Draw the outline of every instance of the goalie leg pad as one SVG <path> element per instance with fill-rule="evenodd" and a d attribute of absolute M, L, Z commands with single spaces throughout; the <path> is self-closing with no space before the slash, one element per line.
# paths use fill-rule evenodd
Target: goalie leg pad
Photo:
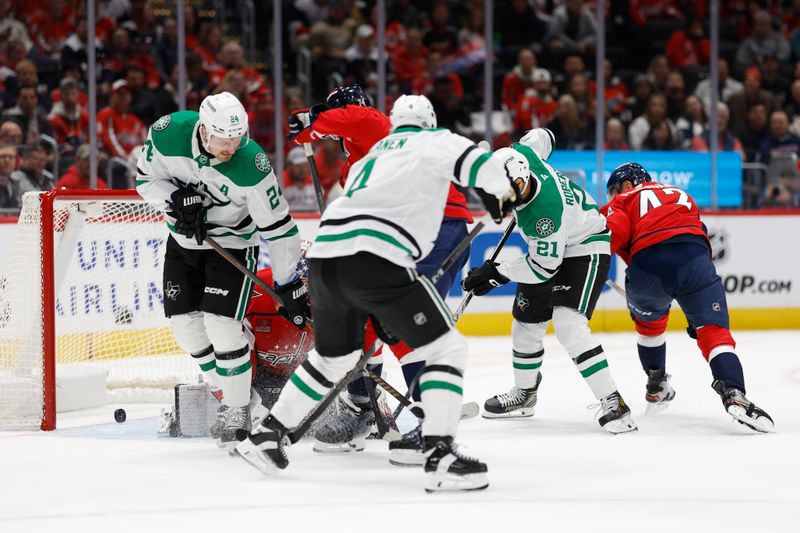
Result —
<path fill-rule="evenodd" d="M 287 383 L 270 413 L 286 427 L 296 427 L 314 407 L 317 403 L 323 399 L 335 385 L 339 381 L 355 366 L 361 355 L 361 350 L 357 350 L 343 356 L 331 357 L 322 356 L 314 349 L 309 354 L 308 359 L 296 370 Z"/>
<path fill-rule="evenodd" d="M 426 417 L 422 423 L 423 435 L 455 436 L 460 417 L 463 393 L 463 373 L 468 351 L 466 339 L 455 329 L 451 329 L 433 342 L 415 349 L 427 363 L 419 381 L 419 388 Z"/>
<path fill-rule="evenodd" d="M 513 366 L 514 370 L 515 384 L 519 389 L 530 389 L 536 386 L 544 354 L 543 339 L 549 322 L 531 323 L 526 323 L 513 319 L 512 326 Z"/>
<path fill-rule="evenodd" d="M 574 309 L 559 306 L 553 309 L 553 321 L 556 337 L 569 354 L 581 374 L 598 400 L 605 398 L 617 390 L 616 383 L 611 375 L 603 349 L 599 342 L 592 336 L 588 324 L 588 318 Z"/>

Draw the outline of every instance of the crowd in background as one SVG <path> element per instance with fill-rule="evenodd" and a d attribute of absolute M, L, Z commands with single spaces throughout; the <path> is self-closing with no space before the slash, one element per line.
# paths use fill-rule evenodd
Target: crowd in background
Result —
<path fill-rule="evenodd" d="M 719 139 L 712 141 L 708 122 L 712 90 L 709 74 L 708 2 L 697 0 L 606 0 L 606 57 L 600 77 L 593 69 L 597 26 L 594 0 L 495 0 L 493 42 L 488 48 L 495 62 L 493 130 L 495 146 L 507 145 L 531 127 L 546 126 L 554 132 L 559 150 L 595 149 L 595 122 L 603 119 L 607 150 L 707 150 L 713 141 L 722 150 L 737 151 L 766 175 L 748 206 L 800 206 L 797 159 L 800 148 L 800 0 L 737 0 L 720 2 Z M 0 208 L 18 208 L 22 193 L 56 187 L 88 188 L 87 27 L 85 2 L 60 0 L 0 0 Z M 173 1 L 97 0 L 97 23 L 94 28 L 98 70 L 97 122 L 99 187 L 132 187 L 131 172 L 149 125 L 161 115 L 178 110 L 177 27 Z M 440 125 L 476 139 L 484 138 L 484 0 L 387 0 L 387 108 L 402 93 L 425 94 L 431 99 Z M 375 0 L 283 0 L 285 100 L 280 115 L 321 100 L 337 85 L 359 83 L 377 100 L 378 65 Z M 187 109 L 197 109 L 202 98 L 211 93 L 229 90 L 243 102 L 250 115 L 251 137 L 274 157 L 276 132 L 274 122 L 276 108 L 270 79 L 272 2 L 256 2 L 257 58 L 245 62 L 235 1 L 226 2 L 225 25 L 211 9 L 217 2 L 188 0 L 185 6 Z M 303 151 L 287 144 L 283 185 L 294 208 L 312 210 L 316 206 Z M 315 157 L 325 189 L 337 181 L 342 165 L 342 152 L 335 139 L 318 142 Z M 303 87 L 296 63 L 305 53 L 311 57 L 311 87 Z M 605 84 L 605 102 L 594 101 L 598 77 Z M 303 99 L 309 88 L 313 102 Z"/>

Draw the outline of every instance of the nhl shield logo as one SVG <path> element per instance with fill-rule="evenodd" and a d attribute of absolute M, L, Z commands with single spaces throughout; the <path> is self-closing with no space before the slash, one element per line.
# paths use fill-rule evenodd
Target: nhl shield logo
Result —
<path fill-rule="evenodd" d="M 529 306 L 529 300 L 525 298 L 524 297 L 522 293 L 521 292 L 517 294 L 516 302 L 517 306 L 521 311 L 525 311 Z"/>
<path fill-rule="evenodd" d="M 170 115 L 164 115 L 157 120 L 152 126 L 153 130 L 157 131 L 161 131 L 167 128 L 171 120 Z"/>
<path fill-rule="evenodd" d="M 262 172 L 266 173 L 270 172 L 272 167 L 266 154 L 260 152 L 260 153 L 256 154 L 255 159 L 255 166 Z"/>
<path fill-rule="evenodd" d="M 538 220 L 535 227 L 537 234 L 541 237 L 546 237 L 554 233 L 555 229 L 555 225 L 552 219 L 547 217 L 543 217 Z"/>

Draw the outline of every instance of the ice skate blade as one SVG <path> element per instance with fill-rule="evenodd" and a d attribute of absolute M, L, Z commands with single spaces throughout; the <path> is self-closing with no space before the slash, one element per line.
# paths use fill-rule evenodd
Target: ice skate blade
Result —
<path fill-rule="evenodd" d="M 443 474 L 435 472 L 431 472 L 426 475 L 426 480 L 425 491 L 430 494 L 432 493 L 451 492 L 461 492 L 482 490 L 487 488 L 489 484 L 486 473 L 467 474 L 463 476 L 459 476 L 448 473 Z"/>
<path fill-rule="evenodd" d="M 421 451 L 401 450 L 391 450 L 389 456 L 389 462 L 393 465 L 403 467 L 415 467 L 424 466 L 426 459 L 424 455 Z"/>
<path fill-rule="evenodd" d="M 233 454 L 239 456 L 249 464 L 263 473 L 270 476 L 278 473 L 280 469 L 273 462 L 266 458 L 265 454 L 258 449 L 248 438 L 238 444 L 233 450 Z"/>
<path fill-rule="evenodd" d="M 364 450 L 366 438 L 362 437 L 343 443 L 327 443 L 317 440 L 314 441 L 313 451 L 319 453 L 344 453 L 359 452 Z"/>
<path fill-rule="evenodd" d="M 534 407 L 528 408 L 523 408 L 508 412 L 504 413 L 494 413 L 484 410 L 481 414 L 482 417 L 486 419 L 505 419 L 522 418 L 526 418 L 534 416 Z"/>
<path fill-rule="evenodd" d="M 638 428 L 633 420 L 628 416 L 627 416 L 617 420 L 610 421 L 602 427 L 610 434 L 615 435 L 629 432 L 638 431 Z"/>
<path fill-rule="evenodd" d="M 765 417 L 761 417 L 754 419 L 747 416 L 745 411 L 742 407 L 734 405 L 728 408 L 727 412 L 731 415 L 733 419 L 745 426 L 759 433 L 775 433 L 774 423 Z"/>
<path fill-rule="evenodd" d="M 646 406 L 645 413 L 646 416 L 652 416 L 657 414 L 667 409 L 671 404 L 671 400 L 665 400 L 663 401 L 650 403 L 649 401 Z"/>

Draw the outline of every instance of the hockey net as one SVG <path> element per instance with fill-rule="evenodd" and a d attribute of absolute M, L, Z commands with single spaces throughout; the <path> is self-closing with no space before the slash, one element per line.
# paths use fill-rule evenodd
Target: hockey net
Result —
<path fill-rule="evenodd" d="M 0 266 L 0 429 L 23 428 L 55 429 L 56 407 L 61 411 L 97 405 L 97 399 L 147 400 L 147 391 L 162 390 L 161 398 L 178 383 L 191 380 L 197 371 L 190 358 L 175 344 L 169 324 L 163 313 L 162 266 L 167 229 L 162 216 L 132 191 L 58 191 L 25 194 L 17 227 Z"/>

